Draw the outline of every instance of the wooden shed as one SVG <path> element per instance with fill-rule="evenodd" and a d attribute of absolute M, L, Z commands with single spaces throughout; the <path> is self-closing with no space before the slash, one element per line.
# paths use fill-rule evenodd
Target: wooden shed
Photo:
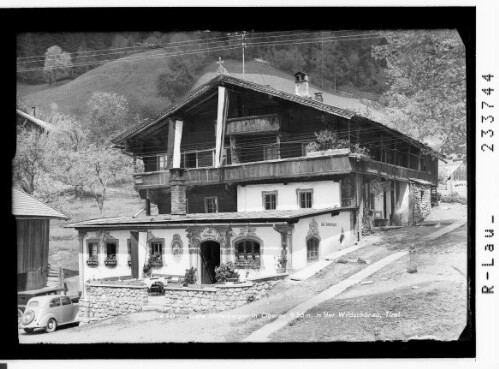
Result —
<path fill-rule="evenodd" d="M 42 288 L 46 286 L 48 271 L 49 239 L 50 219 L 55 218 L 68 220 L 69 217 L 20 190 L 13 188 L 12 195 L 12 214 L 16 217 L 17 233 L 17 290 L 22 291 Z"/>

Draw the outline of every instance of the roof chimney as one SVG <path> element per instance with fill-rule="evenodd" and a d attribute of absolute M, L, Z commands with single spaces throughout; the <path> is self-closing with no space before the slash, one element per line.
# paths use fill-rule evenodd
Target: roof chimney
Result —
<path fill-rule="evenodd" d="M 322 102 L 323 102 L 323 97 L 322 92 L 315 92 L 315 100 Z"/>
<path fill-rule="evenodd" d="M 171 215 L 178 216 L 182 216 L 186 215 L 186 189 L 185 180 L 182 176 L 183 169 L 179 168 L 171 168 L 170 171 L 171 202 Z"/>
<path fill-rule="evenodd" d="M 298 72 L 294 74 L 295 78 L 295 94 L 299 96 L 306 97 L 310 97 L 309 93 L 308 82 L 308 75 L 302 72 Z"/>

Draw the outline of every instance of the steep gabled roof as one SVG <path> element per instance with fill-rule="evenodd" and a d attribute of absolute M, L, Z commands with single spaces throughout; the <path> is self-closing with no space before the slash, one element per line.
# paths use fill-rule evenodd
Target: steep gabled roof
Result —
<path fill-rule="evenodd" d="M 18 189 L 14 188 L 12 190 L 12 214 L 16 216 L 23 217 L 33 217 L 56 218 L 68 220 L 70 218 L 60 212 L 49 206 L 45 204 L 33 197 Z"/>
<path fill-rule="evenodd" d="M 441 171 L 442 176 L 443 176 L 447 179 L 449 179 L 452 175 L 464 162 L 462 161 L 453 161 L 439 167 L 439 171 Z"/>
<path fill-rule="evenodd" d="M 355 112 L 329 105 L 310 98 L 300 96 L 276 89 L 267 85 L 262 85 L 237 78 L 227 75 L 218 75 L 203 85 L 192 91 L 160 113 L 151 121 L 142 123 L 128 129 L 111 140 L 111 142 L 118 145 L 124 140 L 154 125 L 158 122 L 174 114 L 183 107 L 193 101 L 202 96 L 213 88 L 219 85 L 229 85 L 244 88 L 263 93 L 314 108 L 318 110 L 330 113 L 349 119 L 356 115 Z"/>
<path fill-rule="evenodd" d="M 264 85 L 234 77 L 229 75 L 222 74 L 215 77 L 204 84 L 193 90 L 159 114 L 152 120 L 141 123 L 126 130 L 115 137 L 110 141 L 115 145 L 119 147 L 123 147 L 123 141 L 153 126 L 164 119 L 172 116 L 185 106 L 208 93 L 217 86 L 235 86 L 248 89 L 276 97 L 318 110 L 348 119 L 357 118 L 365 119 L 368 122 L 379 126 L 391 133 L 402 137 L 409 142 L 426 150 L 443 161 L 445 157 L 430 147 L 410 137 L 401 132 L 386 125 L 364 117 L 354 111 L 321 102 L 309 97 L 304 97 L 291 93 L 280 90 L 268 85 Z"/>

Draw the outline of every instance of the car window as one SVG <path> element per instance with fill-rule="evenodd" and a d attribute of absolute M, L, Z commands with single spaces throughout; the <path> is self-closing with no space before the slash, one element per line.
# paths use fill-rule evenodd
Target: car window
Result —
<path fill-rule="evenodd" d="M 56 298 L 56 299 L 51 300 L 50 305 L 50 307 L 54 307 L 59 306 L 61 305 L 60 298 Z"/>
<path fill-rule="evenodd" d="M 39 302 L 37 301 L 31 301 L 28 305 L 29 308 L 35 308 L 39 306 Z"/>
<path fill-rule="evenodd" d="M 69 305 L 71 304 L 71 300 L 67 297 L 63 297 L 61 298 L 62 300 L 62 305 Z"/>

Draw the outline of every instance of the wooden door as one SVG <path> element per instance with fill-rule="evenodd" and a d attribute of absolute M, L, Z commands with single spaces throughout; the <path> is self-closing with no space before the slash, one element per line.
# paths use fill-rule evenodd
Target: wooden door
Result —
<path fill-rule="evenodd" d="M 139 261 L 138 248 L 138 244 L 139 232 L 132 231 L 131 233 L 130 231 L 131 254 L 131 267 L 132 277 L 135 278 L 139 278 L 139 264 L 138 266 Z"/>
<path fill-rule="evenodd" d="M 220 243 L 212 241 L 208 241 L 201 244 L 201 283 L 208 284 L 215 283 L 215 268 L 220 265 Z"/>

